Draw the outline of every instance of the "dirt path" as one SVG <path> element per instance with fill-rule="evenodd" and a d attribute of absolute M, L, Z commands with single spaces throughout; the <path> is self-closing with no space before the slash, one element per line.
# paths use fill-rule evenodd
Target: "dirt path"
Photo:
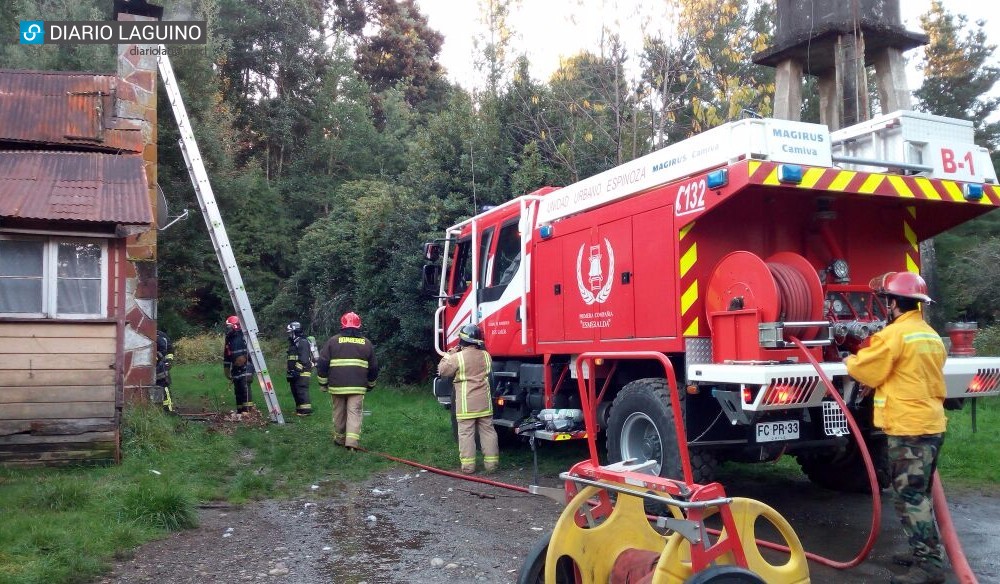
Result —
<path fill-rule="evenodd" d="M 327 482 L 291 501 L 264 501 L 237 508 L 203 508 L 200 527 L 142 547 L 132 559 L 119 563 L 102 583 L 175 582 L 245 582 L 365 584 L 400 583 L 513 583 L 524 557 L 534 542 L 554 525 L 561 509 L 555 501 L 402 467 L 376 476 L 367 483 L 343 486 Z M 795 528 L 806 549 L 841 560 L 852 558 L 866 538 L 870 519 L 870 500 L 865 496 L 839 494 L 814 487 L 806 481 L 741 480 L 737 477 L 725 481 L 728 494 L 762 499 L 781 511 Z M 951 494 L 950 509 L 980 584 L 1000 582 L 1000 499 L 968 492 Z M 872 556 L 860 567 L 843 573 L 811 563 L 812 582 L 860 583 L 889 581 L 891 554 L 906 547 L 885 495 L 881 536 Z M 489 478 L 520 485 L 529 482 L 530 470 L 507 471 Z M 555 477 L 543 477 L 542 484 L 559 486 Z"/>

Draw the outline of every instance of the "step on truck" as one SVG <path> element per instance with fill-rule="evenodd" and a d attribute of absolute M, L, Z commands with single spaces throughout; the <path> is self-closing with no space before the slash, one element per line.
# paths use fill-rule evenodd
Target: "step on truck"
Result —
<path fill-rule="evenodd" d="M 541 440 L 584 439 L 575 358 L 582 353 L 656 351 L 673 364 L 687 436 L 676 436 L 665 369 L 656 361 L 604 358 L 582 372 L 598 388 L 595 413 L 610 461 L 655 460 L 654 473 L 680 479 L 677 440 L 687 441 L 696 482 L 709 482 L 719 461 L 767 461 L 793 454 L 812 481 L 839 490 L 867 489 L 867 478 L 845 418 L 801 350 L 810 351 L 849 406 L 874 451 L 886 442 L 871 425 L 871 400 L 847 374 L 842 360 L 886 324 L 886 308 L 867 286 L 872 277 L 891 271 L 920 271 L 920 242 L 1000 206 L 1000 192 L 988 151 L 975 145 L 970 122 L 905 111 L 886 115 L 832 133 L 823 125 L 776 119 L 746 119 L 728 123 L 566 187 L 546 187 L 499 205 L 448 228 L 441 239 L 424 244 L 423 286 L 440 300 L 434 318 L 434 347 L 440 355 L 456 343 L 461 326 L 478 323 L 494 362 L 494 423 L 504 440 L 520 429 Z M 948 398 L 959 400 L 1000 394 L 1000 357 L 949 357 L 945 367 Z M 452 391 L 450 380 L 435 379 L 434 394 L 447 407 Z"/>

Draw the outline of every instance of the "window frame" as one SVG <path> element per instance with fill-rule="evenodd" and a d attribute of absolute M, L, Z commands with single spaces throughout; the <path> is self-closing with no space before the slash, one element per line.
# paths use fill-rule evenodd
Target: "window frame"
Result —
<path fill-rule="evenodd" d="M 0 232 L 0 240 L 11 241 L 39 241 L 43 242 L 42 255 L 42 297 L 41 312 L 0 312 L 0 318 L 13 318 L 47 320 L 91 320 L 108 318 L 109 292 L 109 244 L 107 239 L 96 237 L 76 237 L 72 236 L 16 234 Z M 58 273 L 58 257 L 60 244 L 94 244 L 100 246 L 100 284 L 99 313 L 58 313 L 58 290 L 60 279 Z"/>
<path fill-rule="evenodd" d="M 499 259 L 502 251 L 501 246 L 504 242 L 504 235 L 512 232 L 517 235 L 517 246 L 515 251 L 515 255 L 518 265 L 521 261 L 522 239 L 519 227 L 520 218 L 518 217 L 501 224 L 493 256 L 495 270 L 491 273 L 490 282 L 487 288 L 496 288 L 505 289 L 513 280 L 503 283 L 499 282 L 505 272 L 514 262 L 508 262 L 507 265 L 499 265 Z"/>

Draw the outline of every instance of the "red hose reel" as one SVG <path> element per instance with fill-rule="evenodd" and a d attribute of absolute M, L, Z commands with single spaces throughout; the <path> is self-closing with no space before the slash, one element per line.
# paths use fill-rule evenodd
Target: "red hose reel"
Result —
<path fill-rule="evenodd" d="M 746 359 L 759 350 L 755 329 L 749 330 L 751 323 L 823 321 L 824 292 L 817 270 L 801 255 L 791 252 L 778 252 L 764 260 L 750 251 L 736 251 L 724 256 L 714 268 L 707 287 L 705 306 L 709 327 L 714 337 L 720 335 L 736 338 L 735 353 L 727 349 L 734 342 L 720 340 L 721 355 L 717 354 L 716 359 L 723 358 Z M 817 335 L 820 327 L 786 328 L 785 335 L 812 341 Z"/>

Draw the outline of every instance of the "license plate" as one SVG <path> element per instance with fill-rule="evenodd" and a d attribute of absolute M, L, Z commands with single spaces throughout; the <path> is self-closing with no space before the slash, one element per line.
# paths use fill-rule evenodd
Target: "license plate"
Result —
<path fill-rule="evenodd" d="M 797 420 L 784 421 L 764 422 L 756 424 L 756 443 L 767 442 L 782 441 L 798 439 L 800 434 L 800 422 Z"/>

